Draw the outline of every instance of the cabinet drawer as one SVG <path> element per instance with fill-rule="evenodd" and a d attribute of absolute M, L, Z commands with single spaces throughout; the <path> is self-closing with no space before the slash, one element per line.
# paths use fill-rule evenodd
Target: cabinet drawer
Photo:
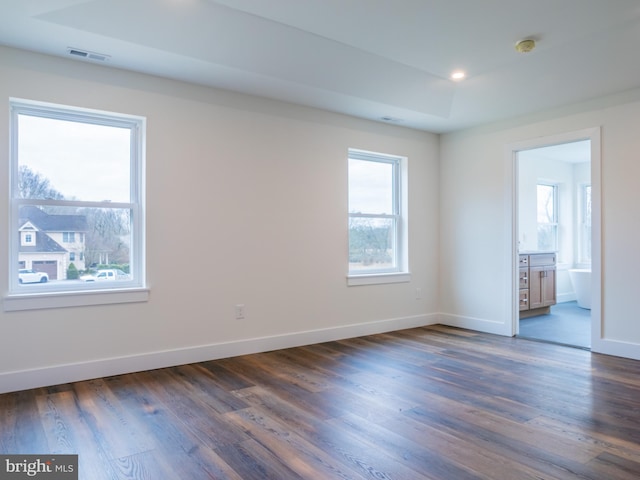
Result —
<path fill-rule="evenodd" d="M 555 265 L 556 261 L 556 254 L 554 253 L 542 254 L 529 255 L 529 266 L 538 266 Z"/>
<path fill-rule="evenodd" d="M 519 310 L 521 311 L 525 310 L 529 310 L 529 290 L 524 289 L 526 290 L 520 290 L 519 295 Z"/>
<path fill-rule="evenodd" d="M 528 289 L 529 287 L 529 269 L 526 267 L 519 269 L 519 288 L 522 289 Z"/>

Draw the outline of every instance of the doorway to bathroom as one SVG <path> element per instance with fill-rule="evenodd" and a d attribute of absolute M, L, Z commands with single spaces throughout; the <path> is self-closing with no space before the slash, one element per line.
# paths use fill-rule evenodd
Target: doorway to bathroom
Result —
<path fill-rule="evenodd" d="M 600 292 L 593 292 L 591 277 L 593 256 L 593 225 L 592 140 L 578 133 L 573 139 L 570 134 L 563 142 L 540 139 L 528 148 L 514 150 L 514 233 L 516 260 L 516 287 L 517 309 L 515 323 L 515 334 L 524 338 L 561 344 L 586 349 L 591 349 L 592 330 L 597 332 L 591 308 L 591 298 Z"/>

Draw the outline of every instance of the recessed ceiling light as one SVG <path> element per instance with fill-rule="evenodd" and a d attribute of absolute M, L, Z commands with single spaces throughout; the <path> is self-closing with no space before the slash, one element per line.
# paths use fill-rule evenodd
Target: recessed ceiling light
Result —
<path fill-rule="evenodd" d="M 464 71 L 460 70 L 455 70 L 457 71 L 453 71 L 451 75 L 451 79 L 455 81 L 459 81 L 465 78 L 466 77 L 466 73 Z"/>

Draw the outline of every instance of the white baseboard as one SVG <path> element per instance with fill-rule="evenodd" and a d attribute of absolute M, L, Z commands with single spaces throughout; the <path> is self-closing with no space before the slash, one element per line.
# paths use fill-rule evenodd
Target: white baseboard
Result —
<path fill-rule="evenodd" d="M 591 349 L 592 353 L 597 353 L 615 356 L 637 360 L 640 360 L 640 344 L 625 342 L 617 340 L 605 339 L 592 339 L 592 344 Z"/>
<path fill-rule="evenodd" d="M 4 393 L 116 375 L 237 356 L 349 338 L 436 324 L 439 320 L 436 314 L 398 318 L 274 336 L 256 338 L 171 350 L 119 357 L 19 371 L 0 373 L 0 393 Z"/>
<path fill-rule="evenodd" d="M 467 329 L 487 333 L 505 336 L 511 336 L 511 325 L 506 325 L 503 323 L 486 319 L 442 313 L 438 315 L 440 319 L 439 323 L 443 325 Z"/>
<path fill-rule="evenodd" d="M 561 293 L 557 294 L 557 302 L 560 303 L 570 302 L 571 301 L 575 301 L 577 297 L 575 293 L 571 292 L 572 293 Z"/>

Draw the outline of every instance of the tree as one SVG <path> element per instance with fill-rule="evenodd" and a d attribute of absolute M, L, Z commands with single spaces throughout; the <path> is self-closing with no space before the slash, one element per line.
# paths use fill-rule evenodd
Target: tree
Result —
<path fill-rule="evenodd" d="M 352 263 L 360 263 L 364 265 L 387 263 L 391 261 L 389 250 L 391 247 L 390 230 L 388 226 L 376 225 L 371 219 L 350 219 L 349 224 L 349 261 Z"/>
<path fill-rule="evenodd" d="M 79 277 L 79 273 L 74 263 L 70 263 L 67 269 L 67 279 L 76 279 Z"/>
<path fill-rule="evenodd" d="M 116 263 L 129 264 L 129 246 L 127 241 L 130 231 L 130 221 L 128 212 L 118 209 L 96 208 L 83 209 L 82 213 L 86 216 L 89 229 L 86 235 L 86 245 L 85 260 L 88 265 L 106 263 Z"/>
<path fill-rule="evenodd" d="M 18 183 L 20 198 L 37 199 L 45 199 L 64 200 L 64 195 L 52 188 L 48 179 L 33 171 L 28 166 L 20 165 L 18 172 Z"/>

